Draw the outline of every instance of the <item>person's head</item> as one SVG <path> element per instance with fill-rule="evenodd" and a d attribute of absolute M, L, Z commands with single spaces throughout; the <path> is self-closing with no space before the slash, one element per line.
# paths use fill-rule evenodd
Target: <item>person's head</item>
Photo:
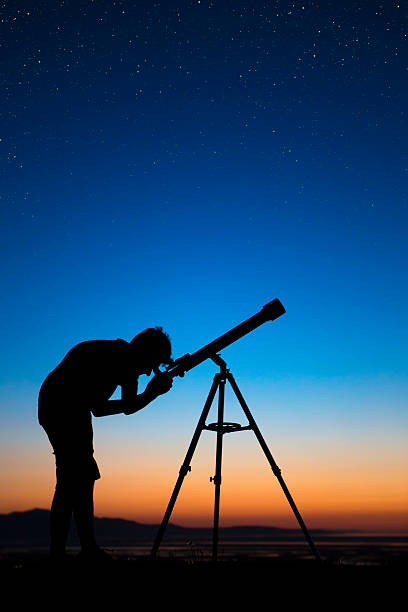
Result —
<path fill-rule="evenodd" d="M 133 338 L 130 342 L 130 346 L 135 352 L 135 356 L 139 366 L 140 373 L 150 375 L 152 370 L 156 371 L 161 364 L 167 364 L 171 363 L 171 342 L 169 336 L 163 331 L 162 327 L 156 327 L 154 328 L 148 328 Z"/>

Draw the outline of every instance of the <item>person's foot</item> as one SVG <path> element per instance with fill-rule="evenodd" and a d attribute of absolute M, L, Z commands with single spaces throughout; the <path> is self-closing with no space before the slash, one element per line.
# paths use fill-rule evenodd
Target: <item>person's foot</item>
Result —
<path fill-rule="evenodd" d="M 79 553 L 77 557 L 77 561 L 83 564 L 101 564 L 112 563 L 113 561 L 112 557 L 107 553 L 99 547 L 95 547 L 95 548 L 83 550 Z"/>

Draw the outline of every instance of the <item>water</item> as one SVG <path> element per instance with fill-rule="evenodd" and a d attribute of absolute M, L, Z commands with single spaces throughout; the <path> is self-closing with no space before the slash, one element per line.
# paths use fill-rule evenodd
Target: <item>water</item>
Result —
<path fill-rule="evenodd" d="M 343 533 L 326 535 L 322 535 L 314 539 L 317 549 L 323 559 L 342 563 L 374 565 L 380 565 L 395 562 L 408 561 L 408 534 L 393 534 Z M 218 548 L 218 560 L 243 559 L 260 559 L 291 560 L 310 559 L 314 557 L 307 542 L 298 538 L 278 541 L 220 541 Z M 158 557 L 165 559 L 185 559 L 193 561 L 206 560 L 210 559 L 212 554 L 212 541 L 190 541 L 188 542 L 165 542 L 160 546 Z M 147 558 L 150 554 L 151 544 L 147 543 L 136 546 L 127 546 L 107 548 L 115 556 L 122 558 Z"/>

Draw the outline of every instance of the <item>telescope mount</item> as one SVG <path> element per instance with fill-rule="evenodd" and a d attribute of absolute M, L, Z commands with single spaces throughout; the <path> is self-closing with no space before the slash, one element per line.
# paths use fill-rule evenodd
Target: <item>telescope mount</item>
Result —
<path fill-rule="evenodd" d="M 214 477 L 209 478 L 215 484 L 215 493 L 212 550 L 212 561 L 216 563 L 218 554 L 218 543 L 220 499 L 223 436 L 228 433 L 233 433 L 238 431 L 249 430 L 253 431 L 284 493 L 315 558 L 320 562 L 321 558 L 319 553 L 287 487 L 281 474 L 281 470 L 276 463 L 241 393 L 233 376 L 227 367 L 226 362 L 217 354 L 210 357 L 221 369 L 214 377 L 213 382 L 184 460 L 179 472 L 178 478 L 154 542 L 151 552 L 151 557 L 155 559 L 176 501 L 185 477 L 191 469 L 190 464 L 201 434 L 203 430 L 215 431 L 217 435 L 216 446 L 216 468 Z M 249 424 L 245 426 L 230 422 L 224 422 L 224 409 L 225 387 L 227 381 L 229 382 L 247 419 Z M 218 389 L 218 411 L 217 422 L 206 425 L 206 420 L 216 394 Z"/>

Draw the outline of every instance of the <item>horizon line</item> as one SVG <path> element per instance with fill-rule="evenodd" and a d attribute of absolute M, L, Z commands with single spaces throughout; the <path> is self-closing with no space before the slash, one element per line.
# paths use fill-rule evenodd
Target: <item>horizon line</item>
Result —
<path fill-rule="evenodd" d="M 408 527 L 406 530 L 396 529 L 392 530 L 388 529 L 365 529 L 325 528 L 310 528 L 309 531 L 316 532 L 326 532 L 367 534 L 371 533 L 380 534 L 397 534 L 408 535 Z M 267 529 L 274 529 L 282 531 L 289 531 L 294 532 L 301 531 L 300 527 L 278 527 L 274 525 L 256 524 L 244 524 L 246 523 L 227 526 L 219 526 L 220 529 L 248 528 Z M 93 518 L 101 520 L 119 520 L 146 526 L 155 526 L 159 527 L 161 523 L 146 523 L 131 519 L 124 518 L 117 516 L 118 517 L 96 516 Z M 0 516 L 8 516 L 14 514 L 25 514 L 37 511 L 50 513 L 50 509 L 35 507 L 27 510 L 17 510 L 6 513 L 0 513 Z M 212 530 L 212 525 L 206 527 L 186 526 L 170 522 L 169 525 L 188 530 Z"/>

